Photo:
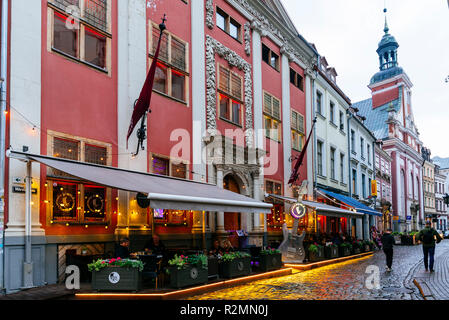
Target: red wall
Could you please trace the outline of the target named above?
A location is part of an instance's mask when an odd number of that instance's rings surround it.
[[[269,49],[279,56],[279,71],[278,71],[266,63],[267,62],[262,61],[262,86],[263,90],[280,100],[281,104],[281,110],[280,110],[282,121],[282,126],[284,126],[284,119],[282,118],[283,110],[284,106],[282,98],[282,78],[281,57],[280,48],[269,39],[266,37],[262,38],[262,43],[266,45]],[[276,173],[272,175],[266,175],[265,178],[283,182],[284,178],[283,149],[283,144],[282,129],[280,133],[281,139],[281,143],[276,143],[277,148],[278,160]],[[269,147],[270,139],[266,138],[267,149],[270,153],[274,151]]]
[[[309,133],[306,124],[307,119],[306,116],[306,97],[305,90],[306,90],[304,70],[295,63],[290,63],[290,67],[292,69],[303,77],[303,92],[297,87],[290,83],[290,101],[291,109],[298,112],[304,116],[304,127],[305,135],[303,141],[303,147],[306,142]],[[295,183],[300,185],[303,180],[307,179],[307,153],[299,170],[300,174],[300,179]],[[292,159],[299,157],[300,153],[292,148]],[[292,170],[297,162],[296,161],[292,161]]]
[[[182,1],[159,1],[156,8],[147,7],[147,39],[149,39],[149,24],[153,22],[160,25],[162,17],[167,13],[167,20],[165,23],[168,31],[188,44],[189,57],[187,62],[189,66],[189,83],[185,93],[188,98],[188,105],[166,97],[159,94],[153,91],[151,103],[151,108],[152,112],[149,116],[147,136],[147,150],[152,153],[163,155],[168,157],[172,148],[180,141],[170,142],[170,136],[173,131],[180,128],[192,132],[192,98],[191,93],[193,72],[191,68],[191,49],[190,45],[191,41],[190,4]],[[192,163],[192,142],[190,138],[190,155],[182,155],[182,159]],[[147,53],[150,54],[149,42],[147,40]],[[148,59],[148,70],[150,67],[151,60]],[[151,163],[149,159],[148,166],[150,170]]]
[[[380,106],[384,105],[389,102],[395,100],[399,98],[399,92],[398,88],[392,88],[391,90],[385,91],[381,93],[373,95],[373,109],[374,109]]]
[[[41,126],[42,130],[41,139],[41,154],[47,154],[47,141],[46,130],[51,130],[63,133],[101,141],[112,145],[112,165],[117,167],[117,137],[118,133],[117,122],[117,22],[117,2],[112,0],[112,14],[111,75],[96,70],[86,65],[72,60],[56,53],[47,51],[47,0],[42,0],[42,67]],[[67,227],[46,225],[46,206],[43,202],[46,197],[45,192],[41,192],[41,222],[48,235],[67,233]],[[113,227],[107,230],[103,227],[91,226],[87,229],[83,227],[70,227],[71,233],[78,234],[91,233],[114,233]],[[41,190],[45,190],[45,183],[46,169],[41,167]],[[116,216],[113,217],[112,225],[116,225]]]

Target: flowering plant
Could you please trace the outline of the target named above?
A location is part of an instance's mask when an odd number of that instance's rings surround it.
[[[239,251],[235,252],[225,253],[222,257],[222,261],[231,261],[235,259],[249,257],[251,257],[251,255],[245,252],[237,252]]]
[[[138,271],[142,271],[144,267],[144,263],[142,262],[143,261],[127,259],[115,258],[113,259],[100,259],[91,263],[92,264],[88,264],[88,267],[89,271],[99,271],[104,268],[109,267],[133,268],[136,268],[140,270]]]
[[[313,243],[315,244],[311,244],[308,248],[309,252],[315,253],[319,252],[317,251],[322,248],[322,245],[321,245],[317,243]]]
[[[352,244],[353,248],[358,249],[356,248],[361,248],[361,246],[362,244],[360,240],[354,240]]]
[[[352,245],[349,243],[343,243],[339,245],[341,246],[339,247],[345,248],[349,248],[347,249],[352,250]]]
[[[269,255],[280,254],[281,252],[280,250],[268,247],[267,249],[261,250],[260,254],[263,255]]]
[[[171,266],[175,266],[179,270],[186,267],[190,265],[202,267],[203,269],[207,269],[208,267],[208,260],[206,255],[202,254],[198,255],[192,255],[188,256],[180,255],[181,256],[175,255],[173,259],[169,260],[168,263]]]

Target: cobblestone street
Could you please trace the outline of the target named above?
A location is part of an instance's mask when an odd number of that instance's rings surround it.
[[[385,257],[382,251],[378,251],[372,256],[302,272],[298,272],[285,277],[257,281],[249,284],[210,293],[193,297],[189,300],[262,300],[266,299],[273,300],[422,300],[423,298],[413,280],[418,277],[427,284],[431,291],[430,295],[437,299],[449,299],[448,279],[449,251],[449,241],[445,240],[437,246],[435,257],[436,261],[434,274],[424,272],[422,252],[422,246],[395,246],[394,253],[393,271],[389,274],[385,270]],[[367,273],[367,268],[372,265],[380,267],[380,289],[368,289],[365,283],[371,273]]]

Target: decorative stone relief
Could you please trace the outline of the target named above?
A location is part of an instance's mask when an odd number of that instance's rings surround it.
[[[213,19],[214,11],[213,0],[206,0],[205,6],[206,10],[206,24],[209,29],[213,29],[214,28],[214,24]]]
[[[243,70],[245,74],[244,79],[245,109],[246,122],[245,123],[245,130],[246,142],[249,147],[253,147],[253,120],[252,107],[253,103],[252,80],[252,68],[250,64],[236,53],[223,45],[213,38],[208,35],[206,37],[206,100],[207,122],[207,130],[212,134],[217,128],[216,120],[217,106],[216,91],[217,87],[216,78],[217,73],[216,68],[215,54],[217,54],[228,62],[230,66]]]
[[[248,21],[244,26],[244,33],[245,47],[245,51],[248,56],[252,55],[251,54],[251,25]]]

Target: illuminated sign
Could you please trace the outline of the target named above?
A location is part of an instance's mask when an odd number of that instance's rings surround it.
[[[290,212],[291,216],[296,219],[300,219],[304,217],[306,213],[306,208],[303,204],[299,203],[296,203],[291,207]]]
[[[378,196],[377,191],[377,182],[376,180],[372,180],[371,183],[371,194],[373,197],[377,197]]]

